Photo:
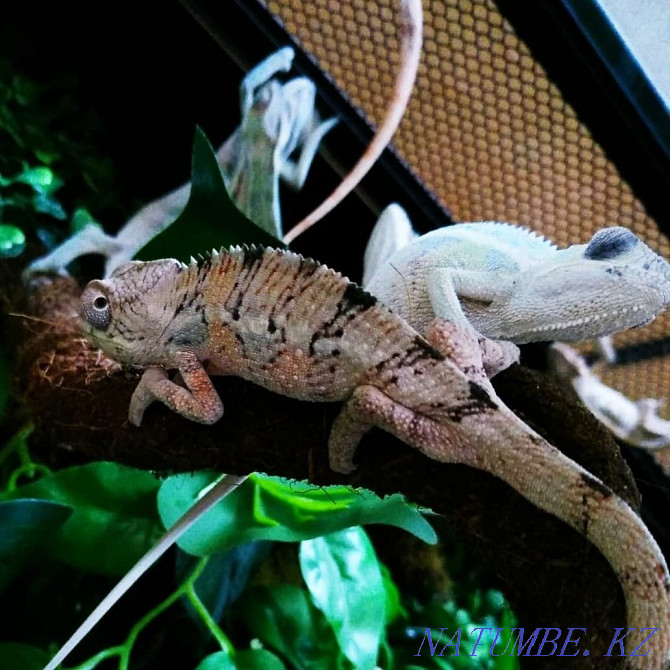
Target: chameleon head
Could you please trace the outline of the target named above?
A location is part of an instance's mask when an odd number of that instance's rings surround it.
[[[91,342],[118,361],[130,364],[159,364],[162,337],[174,316],[174,311],[171,307],[171,299],[174,294],[174,278],[186,269],[184,265],[172,259],[147,262],[131,262],[118,267],[107,280],[92,280],[84,289],[80,302],[84,333]]]
[[[597,231],[588,244],[577,245],[558,251],[552,256],[535,265],[530,275],[519,283],[522,289],[510,293],[509,302],[503,309],[514,318],[518,333],[513,337],[516,343],[543,340],[573,341],[592,338],[643,325],[654,319],[670,302],[670,264],[647,246],[630,231],[622,227],[611,227]],[[532,317],[543,310],[549,315],[540,324]]]

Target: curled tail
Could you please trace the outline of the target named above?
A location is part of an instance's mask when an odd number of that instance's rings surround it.
[[[636,629],[626,639],[626,654],[630,654],[654,628],[659,629],[639,651],[640,656],[629,657],[626,667],[649,670],[661,670],[666,667],[670,653],[670,579],[665,560],[657,544],[642,521],[629,505],[598,479],[545,441],[499,401],[500,409],[487,414],[486,422],[496,437],[487,441],[486,448],[476,449],[472,465],[487,471],[506,482],[536,506],[564,521],[588,538],[603,554],[617,575],[625,596],[627,611],[627,627]],[[474,417],[467,417],[463,422],[463,430],[468,430],[466,422]]]

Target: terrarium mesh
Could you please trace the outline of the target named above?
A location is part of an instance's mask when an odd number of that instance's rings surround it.
[[[625,225],[667,258],[670,254],[670,245],[616,169],[509,24],[491,0],[424,0],[424,37],[423,54],[413,97],[393,144],[422,181],[459,221],[502,220],[526,224],[562,245],[587,241],[596,230],[607,225]],[[387,105],[399,63],[398,42],[399,17],[397,0],[258,0],[265,5],[370,121],[379,122]],[[602,377],[633,398],[670,396],[670,357],[602,370]],[[645,328],[629,331],[615,337],[617,347],[670,335],[670,317],[666,314]]]

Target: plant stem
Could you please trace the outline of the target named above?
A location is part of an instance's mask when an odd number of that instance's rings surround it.
[[[134,624],[123,644],[105,649],[76,667],[69,670],[92,670],[101,662],[113,656],[119,656],[119,670],[128,670],[131,651],[141,631],[158,616],[182,597],[186,596],[224,652],[232,656],[235,650],[232,644],[213,619],[195,591],[194,584],[207,565],[208,557],[204,557],[199,560],[186,580],[172,593]]]
[[[235,651],[234,647],[227,637],[223,632],[211,615],[196,593],[193,582],[187,588],[187,596],[193,607],[209,630],[213,637],[217,640],[223,651],[232,656]]]
[[[117,655],[121,655],[125,647],[119,646],[111,647],[103,650],[97,654],[83,662],[83,663],[70,669],[71,670],[93,670],[100,662]]]

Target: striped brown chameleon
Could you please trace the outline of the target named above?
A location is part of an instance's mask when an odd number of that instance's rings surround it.
[[[130,404],[130,421],[140,425],[146,407],[157,399],[188,419],[212,424],[222,416],[223,406],[209,375],[237,375],[275,392],[307,401],[344,401],[344,407],[334,423],[328,442],[331,468],[344,474],[354,469],[353,457],[359,440],[373,426],[381,427],[436,461],[471,465],[502,479],[538,507],[562,519],[592,541],[607,558],[621,583],[627,602],[630,652],[658,627],[641,652],[649,651],[649,656],[629,659],[631,668],[664,668],[670,646],[668,598],[670,579],[659,548],[636,513],[609,488],[541,438],[501,403],[486,377],[480,344],[468,331],[440,318],[429,323],[425,338],[368,293],[329,268],[291,252],[258,247],[237,248],[212,254],[203,262],[186,265],[174,260],[129,263],[117,269],[109,279],[91,281],[81,296],[86,335],[105,352],[122,362],[146,368]],[[178,381],[169,380],[168,370],[179,371]],[[484,356],[496,354],[491,343]]]

